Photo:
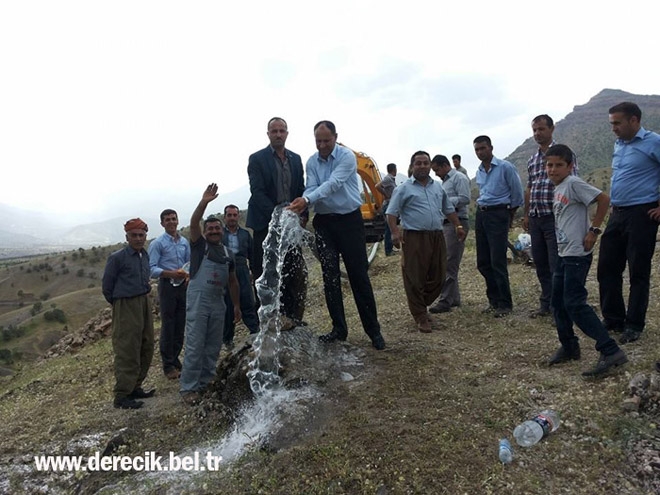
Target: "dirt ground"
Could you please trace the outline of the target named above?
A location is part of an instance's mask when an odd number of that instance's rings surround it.
[[[584,380],[579,373],[595,364],[597,354],[590,339],[582,337],[582,360],[551,368],[544,363],[558,346],[555,329],[548,318],[530,319],[527,314],[537,306],[539,288],[532,267],[514,263],[509,266],[515,311],[508,318],[496,319],[479,311],[486,305],[484,281],[476,270],[474,245],[468,240],[461,275],[463,305],[450,313],[434,316],[432,334],[419,334],[407,310],[397,258],[379,254],[370,271],[387,350],[375,351],[362,330],[348,286],[344,294],[350,327],[348,343],[361,357],[363,368],[354,381],[330,380],[306,418],[285,424],[280,442],[255,443],[240,459],[215,473],[191,474],[173,483],[152,477],[142,488],[145,493],[302,494],[560,494],[660,494],[660,414],[654,401],[644,401],[639,411],[624,411],[624,400],[630,396],[629,381],[640,372],[652,378],[655,360],[660,359],[658,268],[654,267],[647,330],[641,340],[625,347],[631,363],[600,380]],[[111,408],[112,368],[110,343],[105,339],[74,355],[44,361],[0,382],[0,435],[2,439],[0,493],[122,493],[136,473],[34,473],[32,455],[94,452],[133,455],[146,451],[181,451],[222,437],[232,420],[233,412],[211,400],[191,409],[179,400],[176,384],[162,377],[156,358],[149,379],[159,392],[141,411],[121,411]],[[514,463],[503,466],[496,456],[499,438],[512,438],[513,427],[545,408],[555,409],[561,417],[560,429],[531,448],[514,447]],[[329,331],[318,263],[309,259],[310,275],[306,319],[315,334]],[[588,283],[591,304],[598,305],[594,265]]]

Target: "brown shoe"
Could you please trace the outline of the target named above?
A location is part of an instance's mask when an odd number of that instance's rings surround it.
[[[182,395],[182,399],[184,403],[190,406],[191,406],[195,405],[199,403],[201,398],[199,393],[197,392],[189,392]]]
[[[172,369],[165,373],[165,375],[168,379],[173,380],[179,379],[180,375],[181,374],[179,370],[175,368]]]
[[[423,333],[431,333],[432,331],[431,325],[430,321],[427,319],[425,320],[419,321],[417,324],[419,331]]]

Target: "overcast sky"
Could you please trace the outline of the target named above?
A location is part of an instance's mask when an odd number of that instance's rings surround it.
[[[412,152],[419,149],[446,154],[460,153],[472,177],[477,166],[471,140],[480,133],[492,136],[496,156],[505,157],[531,134],[530,119],[543,112],[558,120],[603,89],[612,88],[643,94],[660,94],[657,30],[660,2],[641,0],[631,9],[619,2],[582,2],[559,0],[552,2],[508,1],[437,2],[431,1],[246,1],[32,1],[0,2],[0,159],[3,186],[0,203],[91,221],[119,215],[155,215],[167,206],[182,209],[195,204],[208,182],[217,182],[224,194],[247,184],[246,166],[249,154],[267,145],[266,121],[275,114],[288,120],[290,135],[286,146],[306,159],[315,151],[312,126],[323,118],[335,121],[341,142],[374,157],[382,171],[389,161],[405,167]]]

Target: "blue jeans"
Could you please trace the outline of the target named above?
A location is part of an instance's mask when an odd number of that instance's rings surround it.
[[[601,321],[593,309],[587,302],[588,293],[585,286],[586,278],[592,262],[592,255],[574,257],[576,256],[559,257],[553,276],[552,297],[551,302],[559,339],[562,345],[569,352],[578,346],[578,339],[573,330],[573,322],[588,336],[596,341],[595,349],[605,355],[612,355],[620,349],[615,341],[611,338]]]
[[[552,283],[553,271],[557,263],[558,253],[555,226],[554,215],[551,214],[539,217],[529,216],[529,231],[532,243],[531,250],[538,280],[541,286],[540,309],[549,309],[552,290]]]

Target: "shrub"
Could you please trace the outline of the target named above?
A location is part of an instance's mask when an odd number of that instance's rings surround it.
[[[34,303],[30,311],[31,315],[34,316],[40,312],[42,310],[43,306],[42,302],[41,301],[37,301],[39,302]]]
[[[64,312],[59,308],[55,308],[44,313],[44,319],[47,321],[56,321],[60,323],[66,323],[66,316]]]

